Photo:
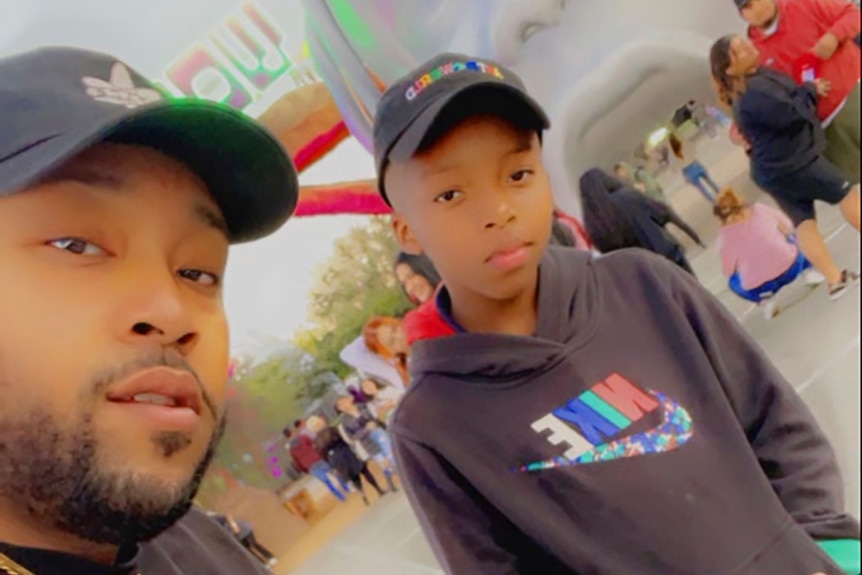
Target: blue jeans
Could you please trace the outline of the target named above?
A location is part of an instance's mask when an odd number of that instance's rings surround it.
[[[711,177],[704,166],[699,161],[694,161],[683,169],[683,174],[687,182],[697,188],[701,193],[710,203],[714,203],[718,194],[720,193],[720,189],[718,185]],[[707,189],[707,185],[714,191],[711,192]]]
[[[778,277],[750,290],[746,290],[742,285],[742,280],[738,273],[734,273],[730,278],[729,282],[729,286],[732,291],[744,299],[751,302],[758,303],[775,295],[779,290],[793,282],[803,273],[812,268],[811,264],[800,251],[796,260],[787,271]]]
[[[321,461],[312,466],[308,473],[324,484],[339,501],[346,501],[346,494],[348,491],[348,487],[343,478],[336,474],[333,469],[328,463]],[[336,475],[340,484],[341,490],[336,487],[331,478],[332,475]]]

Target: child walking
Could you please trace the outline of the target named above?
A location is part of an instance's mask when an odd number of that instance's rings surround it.
[[[625,250],[598,258],[580,250],[548,248],[554,205],[540,140],[550,121],[513,72],[492,61],[443,53],[388,88],[378,108],[373,140],[381,194],[394,207],[393,229],[406,252],[427,254],[443,278],[443,288],[418,311],[422,319],[410,323],[412,382],[390,426],[404,487],[446,573],[461,575],[541,574],[650,575],[734,574],[745,575],[837,575],[841,572],[816,541],[859,538],[859,524],[843,513],[842,484],[834,453],[820,428],[793,389],[721,305],[688,274],[665,259],[640,250]]]

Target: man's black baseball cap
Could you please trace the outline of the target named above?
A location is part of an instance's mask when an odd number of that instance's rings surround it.
[[[73,48],[46,48],[0,59],[0,197],[13,194],[35,184],[66,161],[94,144],[105,141],[151,147],[183,163],[200,177],[223,212],[232,243],[254,240],[272,233],[288,219],[297,205],[299,188],[296,170],[282,146],[266,129],[240,112],[223,105],[196,99],[175,99],[161,91],[141,75],[111,56]]]
[[[540,132],[550,127],[550,121],[541,106],[527,94],[523,81],[516,73],[495,62],[455,53],[444,53],[423,64],[389,87],[380,100],[375,117],[373,136],[375,160],[378,177],[378,188],[384,200],[388,201],[384,187],[384,171],[389,161],[405,161],[415,154],[431,129],[450,104],[456,105],[460,97],[483,88],[488,98],[510,98],[518,112],[526,115],[526,120]]]
[[[752,0],[734,0],[736,6],[740,11],[744,8],[749,4],[750,4]]]

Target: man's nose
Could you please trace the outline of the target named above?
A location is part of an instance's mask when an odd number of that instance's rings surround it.
[[[126,286],[123,308],[118,314],[123,337],[135,343],[150,342],[164,348],[173,347],[183,355],[187,355],[195,345],[199,338],[199,334],[194,324],[194,314],[183,292],[179,277],[163,266],[149,266],[147,270],[142,270],[125,278],[123,282]]]

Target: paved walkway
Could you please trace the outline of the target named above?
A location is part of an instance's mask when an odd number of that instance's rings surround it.
[[[702,282],[735,314],[806,400],[834,443],[845,473],[848,509],[858,517],[860,512],[860,299],[858,287],[838,302],[830,302],[823,287],[813,292],[804,286],[792,286],[779,295],[784,311],[769,322],[755,309],[736,298],[726,289],[714,247],[700,253],[691,252],[693,266]],[[297,575],[437,575],[442,574],[405,499],[401,497],[382,500],[356,522],[330,541],[326,547],[293,573]],[[820,211],[821,226],[830,237],[829,243],[841,265],[855,269],[859,267],[859,234],[843,225],[837,210],[827,208]],[[717,226],[701,197],[692,188],[678,188],[672,198],[680,213],[694,225],[709,244],[714,245]],[[723,185],[732,184],[751,199],[760,195],[744,174],[746,158],[735,152],[728,155],[726,147],[709,165],[715,178]]]

